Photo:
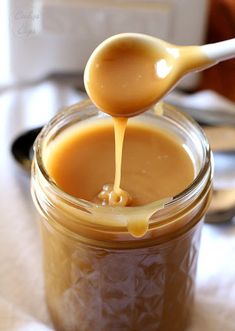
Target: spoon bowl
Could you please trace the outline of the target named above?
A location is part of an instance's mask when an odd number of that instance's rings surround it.
[[[200,46],[176,46],[159,39],[144,34],[128,33],[118,34],[107,39],[96,48],[90,57],[87,63],[84,74],[84,82],[86,90],[90,98],[96,106],[112,116],[117,117],[129,117],[134,116],[144,111],[164,97],[187,72],[204,69],[227,57],[232,57],[235,53],[235,39],[215,44]],[[228,44],[233,47],[224,47]]]
[[[152,37],[139,34],[122,34],[110,38],[106,40],[95,49],[86,66],[84,74],[84,83],[88,94],[94,103],[105,112],[113,116],[124,117],[134,116],[143,111],[161,98],[164,93],[164,82],[171,77],[172,83],[175,79],[172,72],[172,59],[174,56],[168,50],[168,44]]]

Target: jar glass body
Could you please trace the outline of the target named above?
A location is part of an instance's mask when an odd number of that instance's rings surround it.
[[[91,220],[90,213],[93,205],[69,196],[60,190],[48,175],[43,163],[43,155],[50,144],[63,130],[74,123],[101,119],[104,115],[100,114],[91,103],[86,102],[67,109],[50,122],[38,137],[35,146],[35,153],[32,176],[32,194],[36,205],[41,215],[40,224],[42,237],[46,295],[51,316],[57,330],[66,331],[85,331],[92,330],[101,331],[116,330],[183,331],[189,322],[194,293],[196,269],[202,221],[207,208],[210,197],[212,172],[211,167],[210,151],[206,140],[199,127],[188,117],[168,106],[164,105],[164,116],[158,116],[152,110],[141,116],[137,120],[151,122],[156,121],[156,125],[171,130],[185,144],[192,155],[196,173],[196,178],[190,187],[176,197],[160,211],[153,215],[150,221],[148,232],[141,238],[132,237],[125,226],[120,227],[116,222],[106,225],[101,220]]]

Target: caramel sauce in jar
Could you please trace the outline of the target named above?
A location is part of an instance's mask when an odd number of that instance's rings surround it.
[[[88,129],[92,123],[98,124],[108,120],[107,116],[98,111],[90,102],[84,102],[67,109],[59,114],[42,130],[35,144],[35,154],[32,173],[32,194],[35,204],[41,215],[40,225],[42,237],[46,293],[48,305],[56,330],[63,331],[107,331],[114,330],[181,331],[185,329],[189,321],[193,300],[196,268],[202,220],[207,209],[210,198],[212,172],[209,146],[203,133],[194,121],[167,105],[163,104],[163,115],[157,115],[152,109],[128,121],[130,136],[138,126],[145,129],[154,126],[161,138],[172,141],[184,151],[180,158],[179,169],[172,173],[173,189],[163,191],[170,188],[151,179],[146,189],[147,195],[134,196],[139,190],[132,185],[132,203],[126,207],[119,206],[113,207],[95,203],[92,198],[100,191],[85,192],[85,182],[81,186],[81,193],[77,184],[77,192],[71,190],[62,183],[56,173],[61,171],[50,165],[50,157],[55,153],[58,142],[66,144],[65,134],[74,126],[77,132]],[[128,181],[132,179],[125,172],[129,164],[125,164],[126,155],[123,159],[124,174],[122,178],[123,187],[129,192]],[[94,163],[90,171],[91,176],[98,163],[99,155],[92,159]],[[144,165],[146,151],[140,148],[139,155]],[[131,159],[132,146],[125,150],[124,140],[124,151]],[[107,183],[113,178],[114,165],[112,165]],[[79,181],[86,179],[81,165],[81,172]],[[73,176],[65,182],[71,181],[70,186],[74,188]],[[147,181],[144,175],[137,178],[137,184],[139,180]],[[63,157],[57,163],[58,167],[63,166]],[[83,157],[90,157],[83,148]],[[100,172],[101,183],[105,183]],[[139,230],[135,224],[141,225]]]

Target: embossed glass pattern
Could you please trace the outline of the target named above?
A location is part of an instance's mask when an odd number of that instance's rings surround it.
[[[122,330],[131,331],[135,330],[162,331],[183,331],[188,322],[193,301],[194,286],[200,236],[200,223],[186,233],[165,243],[149,247],[122,250],[93,247],[69,240],[58,234],[53,228],[42,227],[43,244],[45,256],[44,264],[46,279],[46,288],[49,306],[53,319],[58,330],[85,331],[92,330],[99,331]]]

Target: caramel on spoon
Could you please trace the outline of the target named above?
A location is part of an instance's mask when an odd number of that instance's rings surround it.
[[[184,75],[191,71],[202,70],[211,66],[218,62],[235,56],[235,39],[202,46],[176,46],[159,39],[144,34],[128,33],[123,33],[109,38],[99,45],[94,51],[90,57],[86,66],[84,76],[84,81],[87,93],[96,106],[105,112],[115,117],[130,117],[138,114],[142,112],[165,96],[176,84]]]

